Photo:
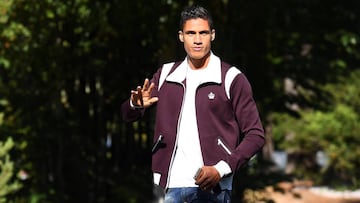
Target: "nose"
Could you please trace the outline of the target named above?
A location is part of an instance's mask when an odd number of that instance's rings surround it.
[[[194,40],[194,44],[202,44],[202,38],[200,33],[197,33],[195,36]]]

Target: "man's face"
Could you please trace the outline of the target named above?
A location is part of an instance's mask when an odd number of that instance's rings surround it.
[[[211,30],[208,21],[200,18],[192,19],[186,21],[183,27],[183,31],[179,31],[179,37],[180,41],[184,43],[184,48],[187,54],[190,59],[194,60],[199,60],[203,59],[209,55],[211,48],[211,42],[215,37],[215,30]]]

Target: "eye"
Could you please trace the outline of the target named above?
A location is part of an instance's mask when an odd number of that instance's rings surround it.
[[[192,31],[187,31],[185,34],[189,36],[192,36],[196,34],[196,32]]]
[[[205,36],[210,34],[210,31],[209,31],[205,30],[207,31],[202,31],[201,30],[200,35]]]

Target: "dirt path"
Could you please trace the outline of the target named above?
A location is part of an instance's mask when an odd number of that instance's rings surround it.
[[[274,200],[277,203],[359,203],[360,199],[353,199],[337,198],[327,197],[320,195],[314,193],[306,189],[300,189],[295,191],[286,193],[276,192],[270,193],[270,199]]]
[[[316,194],[313,192],[307,189],[296,189],[292,191],[283,193],[275,191],[273,192],[268,193],[270,199],[274,200],[277,203],[360,203],[360,199],[337,198],[331,197],[327,197],[322,195]]]

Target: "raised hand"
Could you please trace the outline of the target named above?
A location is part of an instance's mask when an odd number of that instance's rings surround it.
[[[154,87],[154,83],[148,84],[150,83],[148,79],[145,79],[143,86],[138,86],[136,90],[131,90],[131,101],[133,105],[137,107],[146,108],[150,106],[158,101],[158,97],[151,97],[151,93]]]

